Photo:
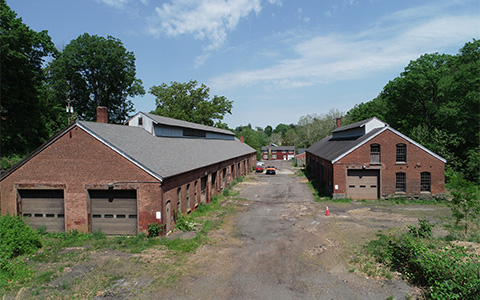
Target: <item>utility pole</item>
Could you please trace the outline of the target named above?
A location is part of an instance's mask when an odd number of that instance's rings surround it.
[[[73,112],[73,107],[71,105],[71,101],[69,97],[67,97],[67,102],[66,111],[68,114],[68,125],[70,125],[71,121],[71,115]]]

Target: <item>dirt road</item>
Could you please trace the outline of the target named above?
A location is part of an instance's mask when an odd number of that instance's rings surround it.
[[[299,170],[292,167],[290,162],[274,162],[278,169],[276,176],[257,173],[246,176],[246,180],[234,187],[235,195],[221,203],[222,207],[207,217],[214,226],[208,233],[208,241],[192,252],[171,251],[164,245],[152,245],[140,253],[85,246],[65,248],[43,260],[33,260],[28,262],[43,279],[45,283],[38,286],[22,288],[7,294],[1,299],[107,299],[111,300],[136,299],[272,299],[276,300],[291,299],[404,299],[418,295],[418,291],[388,272],[380,274],[364,256],[358,255],[369,240],[376,239],[377,233],[388,233],[406,229],[407,224],[417,224],[418,218],[426,217],[433,222],[450,214],[448,207],[437,205],[394,205],[387,201],[315,202],[304,176],[298,176]],[[175,232],[169,239],[177,237],[188,239],[195,237],[195,232]],[[436,235],[442,234],[440,225],[433,230]],[[325,216],[325,205],[330,207],[330,216]],[[362,263],[352,264],[352,259]]]
[[[185,276],[167,290],[160,288],[140,296],[142,298],[158,297],[164,299],[359,299],[385,299],[391,295],[396,299],[405,299],[405,295],[411,295],[415,292],[403,282],[397,279],[381,281],[367,278],[348,271],[347,264],[351,257],[353,246],[360,245],[369,234],[374,235],[377,231],[374,223],[355,225],[354,214],[361,215],[364,208],[356,208],[355,204],[341,205],[331,204],[332,215],[325,217],[324,204],[314,203],[311,191],[305,183],[305,178],[296,176],[296,171],[289,162],[274,162],[278,169],[277,175],[255,174],[237,187],[240,191],[239,197],[239,211],[225,225],[223,229],[212,234],[216,242],[199,249],[195,255],[189,259],[189,269]],[[393,221],[388,212],[378,220],[378,226],[382,226],[382,218],[388,219],[389,226],[401,224],[405,220],[397,218],[398,222]],[[349,236],[349,226],[357,231]],[[353,219],[348,216],[350,211]]]

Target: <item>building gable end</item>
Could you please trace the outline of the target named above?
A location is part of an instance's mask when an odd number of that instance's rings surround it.
[[[336,158],[332,159],[332,164],[336,163],[338,161],[342,158],[349,154],[369,141],[380,134],[386,130],[390,128],[391,127],[386,127],[381,130],[367,139],[355,145],[351,148],[340,155]]]
[[[125,158],[132,163],[146,172],[150,175],[159,180],[163,183],[163,177],[156,173],[152,171],[119,149],[114,146],[106,140],[99,136],[89,129],[81,124],[81,123],[76,124],[83,130],[102,143],[111,149]]]

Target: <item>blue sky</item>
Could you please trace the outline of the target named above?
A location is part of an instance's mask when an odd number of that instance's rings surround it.
[[[210,87],[210,95],[224,96],[234,101],[232,115],[227,115],[224,120],[231,128],[250,123],[253,127],[271,125],[297,123],[300,117],[309,114],[324,114],[335,108],[345,113],[356,104],[368,101],[377,96],[385,85],[400,74],[408,63],[423,54],[436,52],[454,54],[468,41],[480,38],[480,2],[476,0],[435,0],[431,1],[391,0],[141,0],[7,0],[7,4],[22,18],[24,23],[36,31],[48,30],[56,46],[60,49],[85,32],[101,36],[110,35],[121,40],[128,51],[134,52],[136,59],[137,77],[141,79],[147,92],[152,86],[173,81],[186,82],[193,79]],[[148,94],[133,99],[136,111],[148,112],[155,109],[155,98]]]

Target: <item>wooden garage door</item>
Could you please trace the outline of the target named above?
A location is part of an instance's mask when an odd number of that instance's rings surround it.
[[[63,190],[19,190],[21,205],[21,210],[22,216],[26,218],[26,222],[34,228],[45,227],[47,232],[63,232],[65,229],[64,204],[64,199]]]
[[[91,222],[92,232],[100,231],[108,235],[135,235],[137,232],[137,203],[136,190],[89,190],[91,209]]]
[[[378,183],[379,174],[378,170],[347,170],[347,197],[354,199],[378,199],[378,192],[379,188]]]

